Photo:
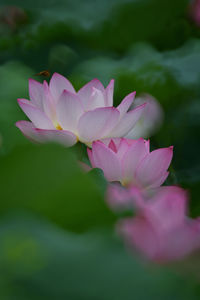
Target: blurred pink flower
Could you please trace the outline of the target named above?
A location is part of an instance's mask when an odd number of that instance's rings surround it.
[[[200,0],[194,0],[191,5],[190,8],[190,14],[192,19],[193,19],[197,26],[200,26]]]
[[[152,188],[159,187],[166,179],[169,173],[167,170],[171,162],[173,154],[173,147],[161,148],[150,152],[149,147],[149,142],[142,138],[135,140],[120,138],[116,139],[108,139],[101,141],[97,141],[92,144],[92,149],[88,149],[88,154],[92,167],[102,169],[107,180],[110,181],[118,181],[125,186],[137,186],[141,188]]]
[[[69,81],[61,75],[54,73],[48,86],[46,80],[42,84],[32,79],[29,80],[29,87],[30,101],[23,99],[17,99],[21,108],[31,121],[20,121],[15,124],[22,132],[27,137],[34,141],[40,142],[51,141],[56,141],[64,144],[70,146],[80,141],[90,146],[94,140],[112,137],[121,137],[127,134],[135,125],[140,118],[142,114],[145,104],[138,106],[134,110],[128,111],[135,97],[135,92],[128,94],[117,108],[113,107],[113,98],[114,80],[111,80],[105,89],[99,80],[94,79],[85,85],[77,92]]]
[[[143,94],[138,97],[135,100],[131,106],[131,109],[133,109],[137,106],[142,104],[145,103],[147,104],[144,109],[144,111],[140,119],[135,126],[133,130],[129,131],[129,133],[125,136],[126,138],[137,139],[141,137],[145,138],[150,136],[159,129],[162,123],[163,119],[163,111],[161,106],[157,100],[155,98],[148,94]]]
[[[200,247],[200,219],[191,219],[186,216],[187,210],[187,201],[188,201],[186,193],[183,189],[176,187],[161,187],[153,197],[147,200],[142,198],[138,193],[136,216],[131,218],[127,218],[119,222],[118,227],[119,232],[125,239],[125,240],[130,247],[138,249],[145,256],[149,259],[159,262],[164,262],[174,260],[178,260],[189,254]]]

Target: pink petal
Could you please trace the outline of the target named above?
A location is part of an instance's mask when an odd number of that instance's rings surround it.
[[[88,110],[88,108],[90,104],[90,98],[93,92],[93,88],[97,88],[95,89],[102,91],[100,92],[104,92],[104,88],[100,81],[98,79],[94,79],[92,80],[81,88],[78,92],[78,96],[80,97],[81,101],[82,104],[85,110]]]
[[[43,83],[44,96],[43,99],[43,106],[45,114],[52,120],[55,120],[56,122],[56,111],[54,101],[50,92],[48,84],[45,80]]]
[[[111,139],[108,146],[110,149],[116,153],[117,153],[117,148],[113,140]]]
[[[146,156],[141,162],[138,167],[136,171],[136,177],[140,183],[141,182],[144,186],[151,186],[158,180],[159,176],[163,176],[166,172],[171,162],[173,154],[173,147],[168,147],[170,148],[163,148],[155,150],[152,152],[146,155]]]
[[[104,96],[102,92],[102,91],[99,90],[93,87],[92,89],[92,93],[89,100],[90,100],[88,104],[87,110],[92,110],[99,107],[104,107],[105,105]]]
[[[118,148],[117,155],[119,160],[121,161],[128,149],[130,148],[131,144],[128,142],[130,141],[124,138],[120,138],[120,142]],[[131,141],[133,142],[132,145],[137,141],[133,140]]]
[[[93,168],[95,168],[94,160],[93,157],[93,153],[91,149],[89,148],[87,148],[87,151],[88,157]]]
[[[62,128],[71,131],[76,132],[78,123],[80,117],[83,113],[83,109],[80,100],[78,96],[68,91],[64,90],[64,91],[60,97],[56,108],[58,121]]]
[[[116,181],[120,180],[121,176],[121,173],[120,164],[117,158],[116,153],[109,149],[106,145],[99,141],[92,143],[92,148],[94,165],[98,168],[102,169],[104,173],[104,175],[108,181]]]
[[[22,132],[26,137],[35,142],[43,143],[46,142],[56,142],[64,145],[68,147],[72,146],[73,145],[77,142],[76,136],[72,133],[67,131],[61,130],[48,130],[35,128],[33,124],[31,122],[27,121],[20,121],[16,123],[16,125]]]
[[[67,147],[70,147],[77,143],[77,138],[72,132],[65,130],[48,130],[40,129],[36,128],[36,131],[41,135],[45,142],[54,142],[59,143]]]
[[[178,187],[174,186],[165,186],[167,187],[162,187],[158,190],[153,199],[149,200],[148,205],[148,209],[150,209],[149,213],[153,213],[155,218],[160,221],[162,225],[162,229],[168,230],[172,228],[172,229],[184,223],[187,210],[187,195],[186,191]]]
[[[169,174],[169,173],[167,170],[166,172],[162,172],[162,174],[157,176],[157,177],[154,181],[152,185],[149,186],[149,188],[156,188],[161,186],[166,180]]]
[[[31,101],[33,104],[42,110],[43,110],[43,85],[39,82],[36,81],[32,79],[29,79],[29,93]]]
[[[150,151],[150,140],[148,139],[149,140],[145,140],[145,144],[147,152],[148,154]]]
[[[119,231],[123,236],[125,239],[128,245],[139,250],[146,256],[150,259],[156,259],[156,258],[160,251],[160,247],[162,244],[160,240],[160,237],[156,232],[149,221],[142,217],[138,216],[135,216],[137,217],[126,219],[123,221],[119,222]]]
[[[36,127],[43,129],[53,129],[55,128],[52,122],[45,114],[45,113],[38,108],[34,106],[31,102],[25,99],[18,99],[18,101],[19,105],[24,112],[33,123]]]
[[[123,100],[117,108],[118,109],[120,113],[120,117],[123,117],[126,113],[132,104],[134,100],[136,93],[137,92],[133,92],[131,93],[124,98]]]
[[[112,131],[110,136],[113,137],[122,137],[128,133],[135,125],[140,118],[143,112],[143,110],[145,106],[145,104],[144,104],[140,106],[139,106],[133,110],[126,113],[121,119],[117,125]]]
[[[127,180],[129,181],[134,180],[134,176],[136,168],[140,162],[147,154],[147,152],[144,139],[140,138],[131,146],[128,149],[125,153],[123,158],[122,159],[122,174],[123,180]]]
[[[116,108],[112,107],[109,107],[105,108],[98,108],[92,111],[87,112],[82,115],[79,121],[78,127],[79,137],[82,142],[91,142],[100,139],[106,138],[107,136],[110,132],[116,125],[118,121],[119,117],[119,113]]]
[[[105,106],[113,106],[113,100],[114,84],[114,80],[112,79],[108,85],[105,90]]]
[[[54,73],[50,81],[49,85],[50,91],[54,99],[55,103],[56,103],[64,90],[67,90],[72,93],[76,93],[74,88],[70,82],[69,80],[68,80],[63,76],[57,73]]]
[[[121,186],[121,184],[114,183],[108,185],[106,196],[106,199],[110,207],[115,211],[121,211],[133,208],[131,196],[129,190]]]

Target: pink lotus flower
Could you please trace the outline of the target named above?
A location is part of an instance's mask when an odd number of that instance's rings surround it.
[[[200,246],[200,218],[194,220],[190,219],[186,216],[187,208],[187,196],[185,191],[177,187],[161,187],[154,197],[148,200],[144,199],[139,195],[137,200],[138,206],[138,212],[136,213],[136,217],[128,218],[121,221],[118,226],[119,231],[123,236],[128,245],[141,251],[143,255],[152,260],[159,262],[163,262],[182,259],[185,256],[190,254],[193,250],[197,250]]]
[[[171,162],[173,154],[173,147],[158,149],[150,152],[149,147],[149,142],[141,138],[137,140],[133,140],[122,138],[120,139],[109,139],[102,141],[97,141],[92,144],[92,149],[88,149],[88,154],[92,167],[102,169],[107,180],[111,182],[114,181],[119,181],[122,185],[127,186],[133,185],[142,188],[142,189],[159,187],[166,179],[169,173],[167,170]]]
[[[113,93],[114,83],[113,79],[105,89],[99,80],[94,79],[84,86],[77,92],[75,90],[70,82],[64,77],[54,72],[49,84],[45,80],[42,84],[32,79],[29,80],[29,87],[30,101],[23,99],[18,99],[19,105],[31,121],[20,121],[15,124],[22,132],[27,137],[34,141],[40,142],[51,141],[56,141],[64,144],[68,146],[75,144],[78,140],[90,146],[93,141],[100,139],[112,137],[121,137],[127,134],[135,125],[141,116],[145,105],[141,105],[130,111],[128,111],[135,97],[135,92],[128,95],[117,108],[113,107]]]

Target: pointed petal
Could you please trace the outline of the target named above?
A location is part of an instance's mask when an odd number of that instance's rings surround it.
[[[76,93],[74,88],[70,82],[69,80],[68,80],[63,76],[57,73],[54,73],[50,81],[49,85],[50,91],[54,99],[55,103],[57,102],[60,96],[64,90],[67,90],[72,93]]]
[[[88,109],[90,102],[90,98],[93,92],[93,88],[95,88],[101,91],[102,92],[104,92],[104,88],[100,81],[97,79],[93,79],[88,83],[83,86],[77,93],[80,98],[82,104],[85,110],[89,110]]]
[[[53,129],[56,127],[54,127],[52,122],[45,114],[45,113],[38,108],[34,106],[31,102],[25,99],[18,99],[18,103],[21,108],[28,117],[33,123],[36,127],[44,129]]]
[[[125,114],[121,119],[117,125],[111,133],[111,137],[122,137],[126,135],[135,125],[140,118],[143,112],[145,105],[144,103],[143,105],[139,106],[133,110],[130,111]]]
[[[73,145],[77,142],[76,136],[72,133],[67,131],[61,130],[48,130],[35,128],[33,124],[31,122],[27,121],[20,121],[16,123],[16,125],[22,132],[26,137],[35,142],[41,143],[48,142],[56,142],[64,145],[65,146],[69,147]]]
[[[102,92],[102,91],[99,90],[93,87],[92,89],[92,93],[90,97],[88,105],[87,110],[92,110],[96,108],[103,107],[105,106],[104,96]]]
[[[123,180],[127,180],[129,181],[133,180],[135,173],[135,171],[137,167],[140,162],[147,154],[145,143],[144,139],[140,138],[131,146],[128,149],[125,153],[123,158],[122,159],[122,174]]]
[[[105,90],[105,106],[110,107],[108,106],[113,106],[113,101],[114,85],[114,80],[112,79],[108,85]]]
[[[117,124],[119,117],[119,113],[116,108],[112,107],[109,107],[105,108],[98,108],[92,111],[87,112],[82,115],[79,121],[78,127],[79,137],[82,142],[91,142],[100,139],[106,138],[107,136]]]
[[[138,181],[142,183],[145,186],[151,186],[157,181],[159,176],[163,176],[166,172],[171,162],[173,154],[173,147],[168,147],[170,148],[163,148],[155,150],[152,152],[146,155],[137,168],[135,176],[137,177]]]
[[[117,158],[116,153],[109,149],[106,145],[99,141],[92,143],[92,148],[94,165],[98,168],[102,169],[104,173],[104,175],[108,181],[119,181],[121,177],[121,170],[119,161]]]
[[[36,106],[42,110],[43,110],[43,85],[39,82],[32,79],[29,79],[29,93],[31,102]]]
[[[158,178],[154,180],[153,184],[148,187],[150,188],[156,188],[161,186],[166,180],[169,174],[169,172],[167,171],[163,173],[157,177]]]
[[[93,153],[91,149],[89,148],[87,148],[87,151],[88,157],[93,168],[95,168],[94,160],[93,157]]]
[[[126,152],[129,148],[130,147],[129,142],[128,140],[124,138],[120,138],[120,142],[118,148],[117,155],[119,160],[122,161],[122,159],[124,156]],[[135,143],[137,141],[133,140],[131,140]]]
[[[123,117],[126,113],[132,104],[134,100],[136,93],[137,92],[133,92],[131,93],[125,97],[118,107],[116,108],[118,109],[120,113],[120,117]]]
[[[52,120],[55,120],[56,122],[56,113],[55,104],[51,94],[49,88],[47,81],[45,80],[43,83],[43,89],[44,93],[43,102],[43,106],[45,114]]]
[[[110,149],[116,153],[117,153],[117,148],[113,140],[111,139],[108,146]]]
[[[68,130],[74,132],[76,132],[78,123],[80,117],[83,113],[83,109],[80,100],[78,96],[68,91],[64,90],[64,91],[60,97],[56,108],[57,114],[57,118],[59,123],[63,129]]]

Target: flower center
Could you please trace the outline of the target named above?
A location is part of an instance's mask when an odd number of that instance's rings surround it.
[[[56,129],[59,130],[63,130],[63,129],[58,122],[55,126]]]

